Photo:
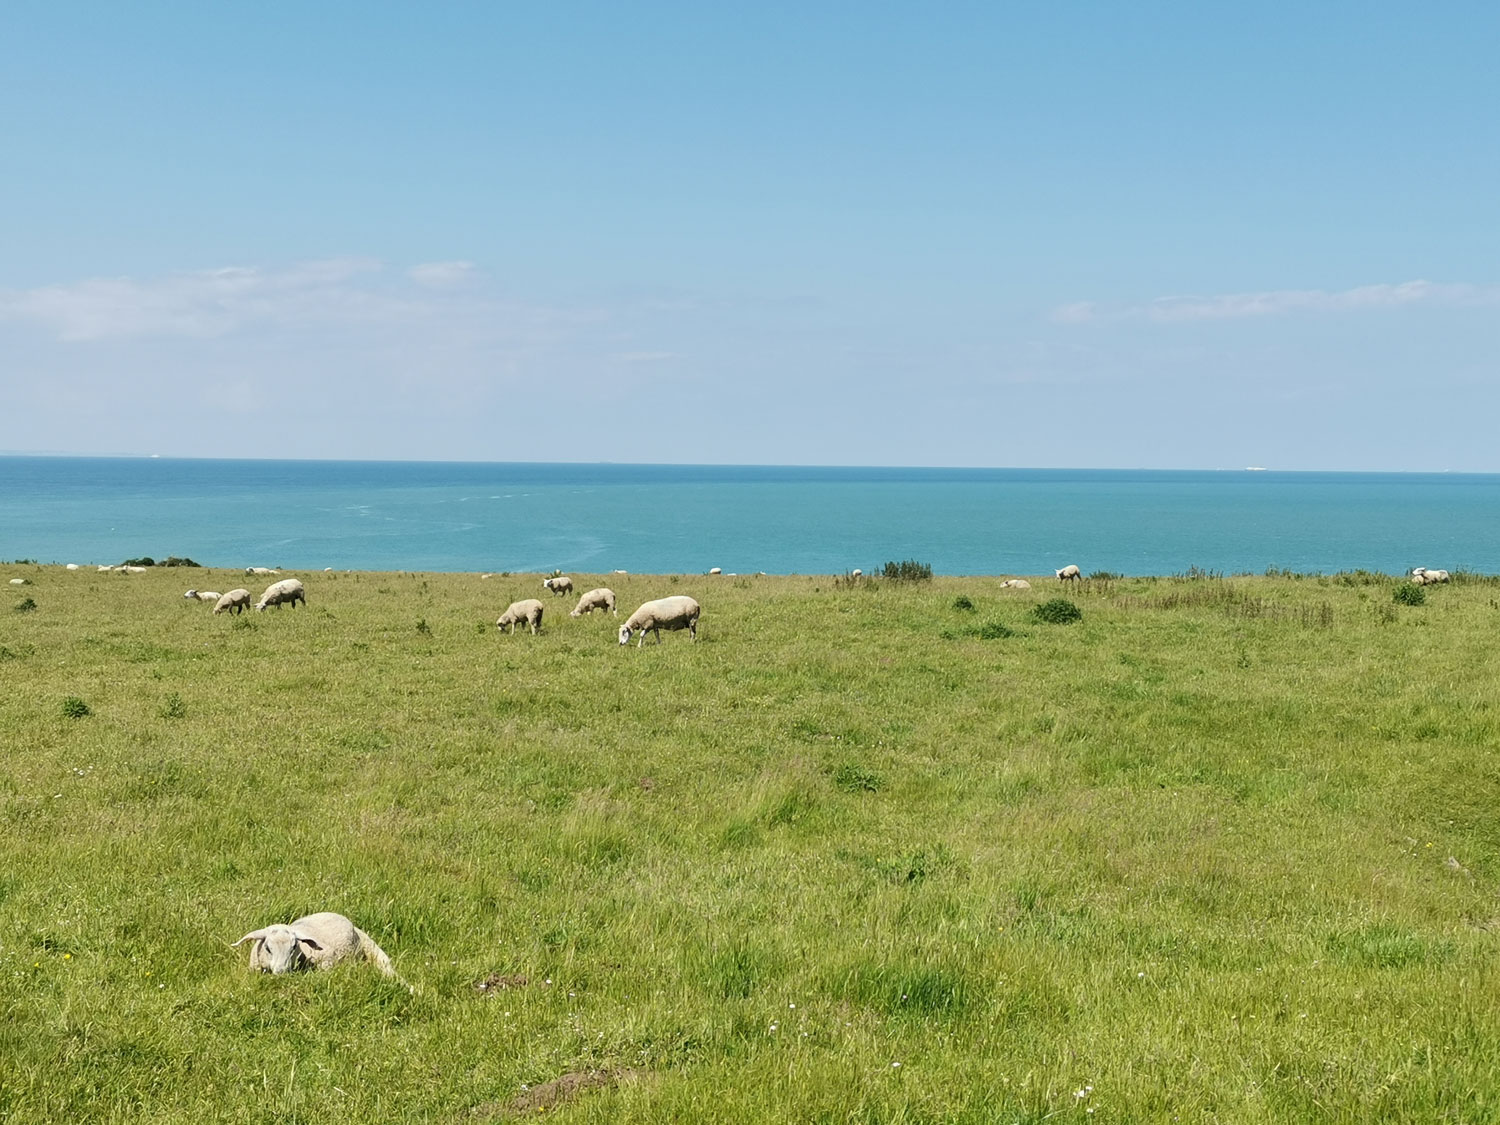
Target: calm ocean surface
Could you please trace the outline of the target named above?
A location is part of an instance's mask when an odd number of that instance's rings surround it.
[[[1212,570],[1261,572],[1270,566],[1328,573],[1357,567],[1396,573],[1417,565],[1500,573],[1500,475],[1088,470],[845,468],[204,460],[0,456],[0,559],[115,564],[128,557],[183,555],[208,565],[356,569],[693,572],[720,565],[726,572],[836,573],[914,557],[947,574],[1039,574],[1068,563],[1131,574],[1172,574],[1194,565]]]

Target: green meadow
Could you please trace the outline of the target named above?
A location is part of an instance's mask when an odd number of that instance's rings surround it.
[[[15,563],[0,611],[0,1120],[11,1122],[462,1122],[539,1117],[568,1122],[1476,1122],[1500,1120],[1500,660],[1500,580],[1461,574],[1409,606],[1384,575],[1100,579],[1003,591],[994,577],[894,582],[822,577],[574,576],[578,590],[612,585],[622,614],[572,619],[535,574],[305,573],[307,607],[219,617],[182,591],[265,585],[236,572],[171,568],[125,576]],[[279,977],[249,972],[242,933],[321,909],[346,913],[393,957],[401,982],[360,964]],[[619,648],[617,625],[643,599],[689,593],[704,606],[698,634]],[[513,598],[547,602],[541,635],[500,635],[493,622]],[[1082,620],[1053,624],[1033,612],[1061,594]]]

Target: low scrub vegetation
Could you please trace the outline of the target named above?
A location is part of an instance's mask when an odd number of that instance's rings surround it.
[[[703,602],[700,638],[620,649],[615,618],[550,613],[541,636],[499,637],[493,620],[542,575],[308,574],[306,609],[217,618],[169,570],[119,578],[47,565],[30,575],[43,612],[3,615],[0,706],[0,1119],[28,1121],[474,1121],[535,1117],[574,1122],[738,1121],[1480,1121],[1492,1119],[1500,1040],[1495,943],[1500,924],[1494,586],[1481,575],[1434,590],[1419,613],[1397,604],[1382,583],[1301,576],[1133,579],[1074,584],[1068,601],[974,577],[849,583],[771,576],[744,584],[574,573],[578,586],[611,585],[623,606],[679,591]],[[320,909],[346,913],[392,956],[403,982],[358,965],[283,978],[250,974],[241,934]],[[1055,629],[1033,611],[1062,601],[1084,621]],[[229,590],[243,574],[208,569],[193,584]]]

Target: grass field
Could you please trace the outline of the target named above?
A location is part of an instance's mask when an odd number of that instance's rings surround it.
[[[1049,625],[1031,611],[1060,592],[1052,579],[1014,592],[985,577],[894,583],[810,577],[574,577],[615,586],[623,616],[571,618],[534,575],[306,574],[308,607],[217,617],[182,591],[253,584],[234,571],[158,570],[132,576],[9,564],[0,648],[0,1120],[20,1122],[451,1122],[543,1115],[561,1121],[1076,1122],[1500,1121],[1500,761],[1500,581],[1461,575],[1414,607],[1393,601],[1395,580],[1372,575],[1094,580],[1065,591],[1083,620]],[[361,965],[283,977],[253,974],[230,943],[250,929],[324,908],[346,913],[383,945],[412,990]],[[704,605],[699,637],[620,649],[616,626],[642,599],[689,592]],[[511,599],[547,601],[542,635],[498,635],[493,622]]]

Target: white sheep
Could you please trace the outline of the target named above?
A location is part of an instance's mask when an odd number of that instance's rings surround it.
[[[122,565],[114,569],[120,572],[131,574],[139,574],[147,572],[147,568],[142,566],[128,565]]]
[[[1028,580],[1017,578],[1004,580],[1000,585],[1001,589],[1030,589],[1031,585]]]
[[[249,957],[249,967],[253,970],[281,974],[304,968],[327,969],[344,960],[352,959],[372,961],[385,976],[396,976],[395,970],[388,956],[375,941],[343,915],[331,912],[319,912],[302,917],[288,924],[274,924],[248,933],[230,946],[236,947],[247,941],[253,942]]]
[[[573,589],[573,583],[570,577],[564,576],[556,576],[544,580],[543,587],[551,590],[554,595],[565,595],[571,593]]]
[[[66,564],[66,569],[71,571],[75,571],[80,569],[79,564],[74,563]]]
[[[241,613],[251,605],[251,595],[248,589],[238,588],[227,592],[220,597],[214,607],[213,611],[214,615],[231,610],[236,613]]]
[[[1056,570],[1055,574],[1060,581],[1077,581],[1081,579],[1081,569],[1075,564],[1069,564],[1063,568]]]
[[[722,571],[720,567],[712,567],[707,573],[712,576],[717,576],[722,574]]]
[[[850,573],[851,578],[858,579],[862,577],[862,570],[858,568],[854,568]]]
[[[544,604],[539,599],[524,599],[511,604],[496,622],[498,628],[514,633],[515,625],[523,623],[528,624],[532,635],[536,634],[541,623],[544,611]]]
[[[275,605],[279,610],[280,604],[291,603],[295,609],[299,602],[305,606],[306,602],[304,585],[300,580],[294,578],[281,580],[267,587],[254,607],[258,612]]]
[[[617,614],[616,597],[613,591],[607,588],[597,588],[582,594],[576,607],[570,612],[570,616],[575,618],[591,612],[595,609],[606,610],[613,614]]]
[[[1427,584],[1441,583],[1446,583],[1450,581],[1450,575],[1448,571],[1439,569],[1423,568],[1423,575],[1424,579]]]
[[[110,565],[98,565],[96,570],[100,573],[107,573],[112,572],[115,568]]]
[[[16,586],[22,586],[28,584],[27,580],[24,578],[16,578],[9,580],[9,584]]]
[[[223,596],[221,593],[210,591],[201,591],[194,589],[190,589],[185,593],[184,597],[190,600],[195,599],[201,602],[212,603],[217,603],[219,599]]]
[[[628,644],[632,632],[640,630],[639,648],[648,632],[655,632],[657,643],[661,643],[660,630],[665,629],[673,631],[685,628],[689,630],[691,638],[696,641],[696,626],[701,612],[699,603],[691,597],[679,595],[646,602],[641,605],[619,629],[619,644],[623,646]]]
[[[278,570],[272,568],[260,567],[245,567],[245,574],[252,576],[269,576],[279,574]]]

